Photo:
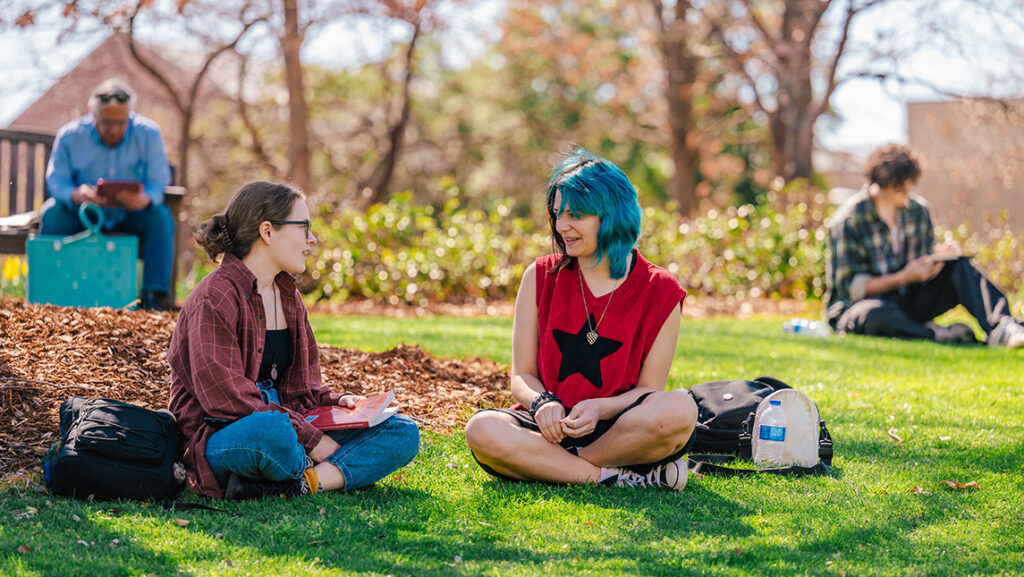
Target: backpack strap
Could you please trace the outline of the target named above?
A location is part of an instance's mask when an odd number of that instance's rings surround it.
[[[755,415],[755,412],[751,412],[745,420],[744,419],[742,430],[739,436],[739,453],[741,458],[748,461],[752,460],[752,428]]]
[[[767,385],[777,391],[784,389],[791,389],[792,387],[786,383],[780,380],[773,377],[763,375],[754,379],[754,381]]]
[[[830,467],[832,462],[833,454],[833,442],[824,420],[820,420],[819,447],[819,458],[821,462]]]
[[[732,455],[694,454],[688,456],[688,467],[694,474],[710,474],[718,476],[749,476],[764,473],[788,476],[796,476],[828,474],[831,466],[820,461],[812,467],[792,466],[788,467],[761,469],[743,469],[724,466],[738,458]]]

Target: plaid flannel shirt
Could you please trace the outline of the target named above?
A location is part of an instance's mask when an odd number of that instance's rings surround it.
[[[262,299],[256,289],[256,278],[243,262],[229,254],[224,256],[219,268],[205,277],[189,295],[178,317],[167,355],[172,375],[170,406],[183,440],[183,460],[186,466],[189,488],[198,494],[221,498],[223,492],[205,458],[206,441],[217,429],[205,421],[206,416],[234,422],[256,411],[279,411],[289,415],[299,443],[309,450],[319,442],[324,433],[303,419],[303,414],[314,406],[335,404],[341,395],[322,385],[318,347],[292,275],[282,272],[276,278],[291,339],[292,362],[277,385],[281,404],[265,404],[256,385],[266,334],[266,315]]]
[[[906,204],[898,209],[896,239],[901,249],[897,252],[892,249],[893,234],[882,220],[868,191],[864,189],[845,201],[834,214],[829,231],[829,249],[826,274],[827,288],[825,299],[827,315],[830,320],[838,319],[849,306],[866,296],[864,291],[867,278],[893,273],[903,269],[910,261],[922,255],[931,254],[934,244],[934,231],[927,203],[923,198],[912,195]]]

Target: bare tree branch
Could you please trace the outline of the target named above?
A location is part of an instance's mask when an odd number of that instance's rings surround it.
[[[179,183],[188,188],[188,150],[191,143],[191,126],[194,108],[199,88],[212,63],[222,54],[234,48],[253,25],[264,20],[262,16],[244,23],[241,29],[231,41],[218,47],[207,55],[200,69],[195,75],[188,89],[188,99],[183,99],[164,72],[160,71],[156,65],[140,51],[136,41],[135,24],[141,10],[148,3],[140,1],[136,3],[135,7],[128,19],[128,28],[126,36],[129,50],[136,62],[163,86],[174,102],[181,116],[181,140],[179,144]]]
[[[238,80],[239,92],[237,103],[240,117],[250,138],[252,150],[261,162],[278,177],[286,172],[282,167],[278,166],[270,156],[256,126],[252,120],[249,109],[249,105],[245,98],[243,88],[246,84],[247,78],[248,59],[239,54],[240,60]]]
[[[778,39],[773,36],[768,26],[758,14],[753,4],[752,0],[741,0],[750,18],[750,21],[769,47],[774,47],[779,45]]]
[[[413,59],[417,42],[421,31],[421,23],[418,19],[413,22],[413,34],[406,52],[405,63],[405,72],[401,94],[402,99],[401,112],[398,119],[388,132],[388,149],[373,170],[368,178],[357,186],[357,191],[360,204],[364,206],[380,202],[386,195],[388,187],[393,176],[397,159],[402,143],[405,129],[409,119],[411,104],[411,93],[410,88],[414,73]],[[368,197],[363,196],[362,191],[367,189],[371,192]]]
[[[771,112],[765,103],[762,97],[756,81],[746,68],[744,56],[735,49],[725,36],[724,30],[717,19],[705,12],[704,13],[705,19],[709,23],[712,33],[719,41],[726,53],[726,57],[733,62],[736,71],[740,73],[746,81],[753,94],[756,107],[764,113],[769,113]]]

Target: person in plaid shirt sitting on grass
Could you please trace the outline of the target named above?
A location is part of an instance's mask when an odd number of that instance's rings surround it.
[[[172,377],[169,408],[178,422],[189,489],[198,494],[214,498],[243,499],[282,495],[288,497],[328,490],[349,491],[369,486],[410,462],[419,450],[419,432],[416,423],[399,413],[372,427],[323,432],[303,417],[315,406],[353,406],[360,397],[331,390],[322,381],[318,346],[294,277],[305,270],[307,260],[318,241],[311,230],[310,213],[301,192],[284,183],[253,180],[234,194],[226,209],[202,223],[193,238],[219,266],[200,281],[187,298],[176,323],[167,355]]]
[[[829,254],[826,273],[827,289],[825,303],[829,323],[838,332],[911,339],[927,339],[941,342],[976,343],[973,330],[962,322],[947,327],[935,324],[932,319],[961,304],[978,322],[990,346],[1024,347],[1024,327],[1010,315],[1007,297],[952,243],[935,244],[933,225],[926,200],[911,193],[922,171],[914,153],[905,146],[890,144],[873,151],[865,170],[868,186],[845,201],[834,214],[829,232]]]

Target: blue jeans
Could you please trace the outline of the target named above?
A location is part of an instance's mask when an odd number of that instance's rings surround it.
[[[170,295],[171,268],[174,246],[174,220],[169,208],[163,204],[136,211],[125,211],[125,218],[108,230],[115,232],[130,233],[140,238],[140,256],[143,261],[143,274],[142,291],[147,292],[158,292]],[[73,207],[51,198],[44,203],[40,220],[40,235],[70,235],[86,230],[78,218],[78,206]]]
[[[221,486],[225,486],[231,472],[248,478],[281,481],[301,477],[307,465],[305,448],[298,443],[295,431],[287,414],[273,411],[253,413],[216,432],[207,440],[206,459]],[[419,446],[419,431],[414,421],[403,415],[395,415],[375,427],[324,432],[341,446],[324,461],[337,466],[345,478],[345,490],[353,490],[370,485],[408,463],[416,456]]]

